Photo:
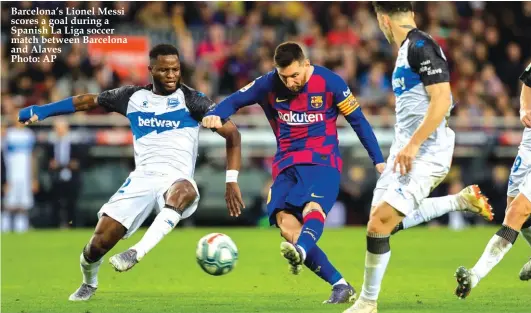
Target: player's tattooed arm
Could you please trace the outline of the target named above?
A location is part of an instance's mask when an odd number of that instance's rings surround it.
[[[93,109],[97,107],[98,107],[98,100],[97,102],[98,95],[96,94],[82,94],[84,95],[80,95],[73,97],[73,101],[74,107],[76,111],[85,111]]]

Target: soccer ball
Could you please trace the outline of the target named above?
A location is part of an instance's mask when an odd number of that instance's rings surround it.
[[[196,251],[196,256],[199,266],[207,273],[211,275],[218,276],[226,274],[232,271],[236,264],[238,259],[238,250],[235,244],[229,236],[221,233],[211,233],[201,238],[198,243]]]

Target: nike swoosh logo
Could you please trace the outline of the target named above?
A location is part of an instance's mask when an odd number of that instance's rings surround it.
[[[318,196],[313,193],[312,192],[311,197],[318,198],[324,198],[324,196]]]
[[[288,100],[289,99],[282,99],[276,98],[276,102],[284,102]]]

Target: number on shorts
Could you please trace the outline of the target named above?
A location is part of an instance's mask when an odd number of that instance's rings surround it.
[[[522,162],[521,156],[517,156],[515,160],[513,165],[512,172],[515,173],[519,168]]]
[[[124,184],[123,184],[118,192],[119,193],[123,193],[126,191],[122,190],[129,185],[131,181],[131,179],[129,178],[127,178]]]

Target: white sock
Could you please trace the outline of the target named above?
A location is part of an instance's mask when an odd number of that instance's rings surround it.
[[[381,284],[388,264],[390,259],[391,253],[390,251],[383,254],[374,254],[367,251],[366,254],[365,265],[364,282],[362,288],[361,297],[367,300],[377,301],[379,293],[381,288]]]
[[[467,223],[462,212],[460,212],[454,211],[449,213],[449,221],[448,225],[450,229],[455,230],[461,230],[467,227]]]
[[[23,233],[28,231],[29,227],[29,217],[27,214],[23,213],[17,213],[14,218],[14,228],[15,232],[19,233]]]
[[[304,262],[306,258],[307,253],[306,252],[304,248],[299,245],[296,246],[301,250],[302,254],[302,262]]]
[[[153,248],[169,233],[170,233],[180,220],[181,218],[180,214],[175,211],[175,210],[167,208],[163,208],[148,229],[145,234],[139,242],[130,248],[137,251],[137,260],[139,261]]]
[[[338,282],[334,283],[333,286],[340,285],[348,285],[345,279],[343,278],[341,278]]]
[[[11,212],[6,210],[1,213],[2,217],[2,222],[1,220],[2,226],[2,232],[10,232],[12,229],[12,214]]]
[[[433,219],[441,216],[447,213],[461,209],[467,206],[460,198],[458,195],[450,195],[448,196],[432,198],[427,198],[423,200],[417,210],[414,211],[410,214],[405,217],[402,222],[404,229],[410,228]]]
[[[522,235],[531,247],[531,227],[527,228],[521,229],[521,233]]]
[[[83,254],[84,253],[81,253],[80,260],[80,266],[83,276],[83,283],[87,284],[95,288],[97,288],[98,284],[98,273],[100,266],[103,262],[103,258],[102,257],[99,261],[92,263],[88,263]]]
[[[486,276],[502,259],[507,252],[511,249],[512,243],[501,237],[495,234],[488,243],[482,255],[478,261],[475,265],[471,270],[473,274],[475,274],[472,278],[472,289],[478,284],[480,280]]]

